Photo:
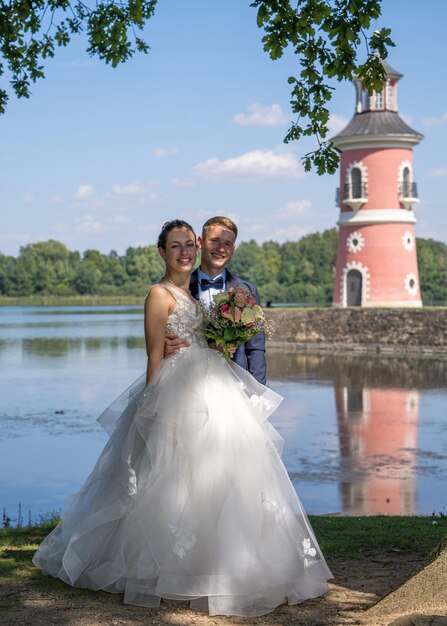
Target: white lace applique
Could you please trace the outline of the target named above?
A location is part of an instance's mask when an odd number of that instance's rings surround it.
[[[127,462],[129,476],[128,477],[127,491],[129,495],[135,495],[137,492],[137,481],[136,474],[135,470],[131,467],[131,456],[129,455]]]
[[[180,559],[183,559],[187,551],[191,549],[197,541],[197,537],[194,531],[198,526],[195,521],[191,520],[189,523],[180,524],[173,522],[169,523],[168,527],[171,532],[177,539],[177,540],[173,548],[173,552],[178,555]]]
[[[174,367],[176,364],[178,360],[185,352],[189,348],[185,347],[182,347],[170,357],[170,361],[171,367]]]
[[[250,402],[259,410],[264,411],[268,411],[272,409],[274,404],[262,396],[253,394],[250,397]]]
[[[261,495],[263,505],[266,511],[270,513],[274,518],[275,522],[278,523],[284,518],[285,514],[285,508],[281,506],[276,502],[272,500],[266,498],[264,494]]]
[[[311,564],[311,559],[312,559],[316,556],[316,549],[312,546],[310,538],[305,538],[302,542],[304,556],[304,564],[307,566]],[[310,559],[306,557],[310,557],[312,558]]]
[[[203,323],[203,313],[198,303],[181,290],[166,284],[163,286],[170,291],[176,300],[176,306],[173,312],[169,315],[166,327],[166,332],[174,334],[183,339],[187,340],[191,347],[207,347],[207,343],[201,331],[201,327]],[[182,347],[175,353],[169,357],[171,365],[173,368],[180,357],[188,351],[188,347]]]

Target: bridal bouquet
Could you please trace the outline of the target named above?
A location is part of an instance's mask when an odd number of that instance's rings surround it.
[[[246,287],[238,286],[226,291],[221,291],[213,297],[213,304],[205,313],[204,337],[215,342],[218,349],[228,358],[235,352],[239,344],[244,343],[262,331],[271,334],[271,323],[266,320],[262,308],[257,304],[254,296]]]

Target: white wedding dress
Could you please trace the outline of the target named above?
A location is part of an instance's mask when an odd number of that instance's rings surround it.
[[[199,306],[182,291],[168,287],[178,303],[168,320],[168,330],[188,339],[191,346],[164,360],[147,387],[142,376],[98,418],[111,436],[81,491],[70,498],[61,522],[43,542],[32,560],[42,571],[78,587],[124,594],[124,602],[149,607],[158,607],[161,599],[190,601],[190,606],[215,614],[250,616],[265,614],[284,602],[292,604],[326,593],[328,579],[332,577],[279,455],[283,440],[267,420],[282,398],[216,351],[208,348],[198,329],[203,317]]]

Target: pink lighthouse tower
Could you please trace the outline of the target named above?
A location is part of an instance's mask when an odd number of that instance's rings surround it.
[[[381,92],[368,93],[360,80],[356,80],[356,113],[347,126],[331,140],[341,151],[340,187],[337,191],[337,203],[340,207],[339,230],[333,305],[339,307],[353,306],[372,307],[422,307],[417,261],[413,206],[418,202],[417,186],[413,178],[413,146],[420,142],[423,136],[410,128],[399,116],[397,108],[397,83],[402,76],[386,62],[382,61],[387,76]]]

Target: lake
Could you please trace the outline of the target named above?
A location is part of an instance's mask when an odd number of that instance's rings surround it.
[[[293,483],[308,514],[339,513],[350,515],[447,513],[447,359],[382,357],[368,354],[315,354],[268,350],[269,386],[285,397],[271,421],[285,439],[283,458]],[[0,307],[0,398],[0,505],[16,523],[19,513],[19,503],[25,522],[63,508],[65,497],[79,489],[108,438],[95,419],[113,399],[144,371],[146,358],[142,328],[142,309],[134,306],[8,307]]]

